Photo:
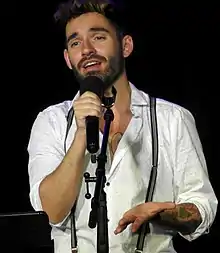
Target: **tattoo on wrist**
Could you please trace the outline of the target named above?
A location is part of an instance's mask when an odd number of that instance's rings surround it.
[[[202,221],[200,213],[198,209],[195,204],[189,203],[183,203],[185,204],[180,204],[175,207],[174,209],[168,210],[161,212],[159,216],[160,216],[159,223],[163,226],[165,226],[175,230],[184,234],[189,234],[195,231]]]

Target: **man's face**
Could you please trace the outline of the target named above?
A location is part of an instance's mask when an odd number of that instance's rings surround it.
[[[105,90],[116,81],[124,71],[124,58],[122,48],[122,43],[118,39],[115,28],[113,27],[105,17],[97,13],[86,13],[70,21],[66,27],[67,49],[65,52],[65,58],[69,67],[73,70],[78,81],[81,82],[86,76],[93,75],[100,77],[105,82]]]

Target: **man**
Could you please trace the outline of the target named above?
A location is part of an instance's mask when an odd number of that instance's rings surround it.
[[[152,202],[145,203],[145,199],[150,175],[152,150],[151,143],[149,107],[149,96],[135,87],[127,78],[124,60],[132,53],[133,47],[132,37],[124,32],[120,25],[114,18],[112,6],[104,1],[86,1],[82,4],[71,1],[62,5],[58,11],[58,19],[65,29],[66,47],[64,51],[64,57],[68,67],[74,71],[76,78],[80,82],[90,75],[99,77],[104,83],[106,97],[112,96],[113,87],[118,91],[112,109],[115,118],[111,124],[108,142],[107,161],[105,165],[107,182],[105,188],[107,198],[109,253],[134,252],[138,237],[137,230],[144,221],[150,221],[150,233],[146,236],[143,252],[175,252],[172,242],[172,236],[177,232],[190,242],[208,231],[214,220],[217,208],[217,200],[209,180],[205,160],[193,117],[189,111],[177,105],[157,98],[157,115],[159,146],[159,154],[158,173]],[[77,240],[79,252],[86,253],[97,253],[96,228],[92,229],[88,225],[89,214],[91,210],[91,199],[85,199],[86,186],[83,176],[84,172],[89,172],[94,177],[97,165],[91,162],[90,155],[86,149],[86,129],[85,118],[90,115],[99,117],[100,125],[100,137],[102,141],[105,122],[103,116],[105,109],[99,96],[92,92],[86,91],[81,96],[78,92],[73,100],[53,105],[38,114],[33,126],[28,147],[29,157],[30,199],[35,210],[43,210],[48,214],[52,229],[52,236],[55,246],[55,253],[71,253],[70,211],[76,203],[75,215]],[[72,107],[75,114],[66,139],[67,116]],[[95,183],[89,182],[89,192],[94,193]]]

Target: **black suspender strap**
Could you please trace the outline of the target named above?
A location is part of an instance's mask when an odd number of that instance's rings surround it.
[[[78,251],[77,242],[76,229],[75,220],[75,216],[76,200],[75,203],[71,210],[70,217],[71,240],[71,249],[72,253],[77,253]],[[68,134],[69,130],[71,126],[74,114],[74,111],[72,107],[68,113],[67,118],[67,126],[65,138],[64,145],[64,150],[66,154],[66,141]]]
[[[70,223],[71,221],[71,249],[72,253],[76,253],[78,252],[77,241],[76,231],[75,218],[75,214],[74,216],[76,205],[76,201],[72,209],[71,210],[71,215],[70,213],[71,218]]]
[[[74,114],[74,111],[72,106],[71,109],[70,109],[66,118],[67,122],[67,126],[66,131],[64,143],[64,150],[65,154],[67,152],[66,147],[66,142],[69,131],[71,127]]]
[[[150,115],[151,125],[152,147],[152,166],[151,171],[148,188],[146,196],[145,202],[148,202],[152,201],[157,175],[158,153],[158,136],[157,127],[156,106],[156,98],[154,97],[149,96],[150,98]],[[72,253],[76,253],[78,252],[77,241],[76,231],[75,220],[75,214],[74,216],[76,205],[76,201],[71,211],[70,217],[71,227],[71,247]],[[139,235],[136,248],[135,253],[142,253],[143,251],[144,242],[146,234],[150,232],[149,225],[148,221],[141,226],[141,227],[139,231]],[[66,141],[68,134],[70,128],[72,123],[74,112],[72,108],[68,113],[67,118],[67,127],[64,145],[64,149],[66,153]]]
[[[156,98],[150,96],[150,112],[151,126],[152,146],[152,165],[149,182],[146,197],[145,202],[151,202],[153,198],[154,190],[156,182],[157,174],[158,154],[158,131],[157,127],[156,106]],[[143,252],[144,242],[146,234],[150,232],[149,223],[150,222],[146,222],[140,227],[139,231],[139,234],[136,247],[135,253],[141,253]]]

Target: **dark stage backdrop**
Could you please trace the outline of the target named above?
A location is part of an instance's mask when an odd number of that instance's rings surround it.
[[[146,0],[146,6],[140,5],[141,1],[127,1],[128,23],[134,39],[134,51],[132,55],[127,61],[127,66],[129,79],[139,88],[151,94],[174,102],[183,105],[192,112],[195,118],[207,161],[211,181],[218,197],[220,193],[218,172],[219,168],[219,117],[217,88],[219,84],[219,56],[220,6],[208,4],[187,5],[149,4]],[[77,84],[72,74],[65,64],[63,57],[63,49],[62,38],[53,23],[53,14],[58,1],[33,1],[12,4],[10,1],[1,13],[3,20],[1,24],[1,91],[1,155],[0,212],[15,212],[32,210],[29,200],[29,187],[27,169],[28,158],[27,151],[27,145],[32,124],[38,112],[51,104],[58,103],[66,99],[72,99],[77,90]],[[220,237],[218,230],[219,219],[218,214],[216,220],[209,234],[202,237],[194,242],[190,243],[179,237],[175,239],[177,249],[181,252],[206,252],[206,248],[217,245],[217,241]]]

